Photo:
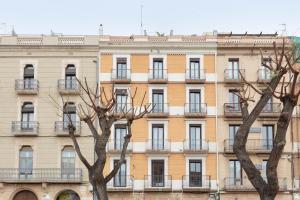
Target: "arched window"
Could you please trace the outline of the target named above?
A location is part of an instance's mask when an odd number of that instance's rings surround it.
[[[34,123],[33,124],[34,116],[34,107],[32,103],[30,102],[24,102],[22,106],[21,113],[21,129],[25,129],[23,130],[29,129],[33,129]]]
[[[61,192],[60,191],[59,195],[58,195],[56,200],[80,200],[79,195],[75,192],[71,190],[65,190]]]
[[[27,190],[23,190],[19,192],[14,196],[13,200],[38,200],[37,196],[31,191]]]
[[[34,69],[33,65],[29,64],[27,64],[24,68],[24,72],[23,76],[24,80],[24,89],[34,89]]]
[[[31,178],[32,174],[33,166],[33,149],[29,146],[24,146],[20,149],[19,154],[19,170],[20,178]]]
[[[71,64],[67,65],[67,66],[65,70],[65,89],[76,89],[76,69],[75,65]]]
[[[75,174],[75,151],[73,147],[71,146],[68,146],[64,147],[61,153],[61,162],[62,178],[74,178]]]
[[[69,102],[67,103],[66,103],[64,107],[63,120],[63,125],[64,129],[68,129],[68,125],[69,125],[71,119],[71,121],[75,128],[76,126],[76,106],[73,102]]]

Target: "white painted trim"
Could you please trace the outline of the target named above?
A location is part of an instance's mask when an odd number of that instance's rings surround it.
[[[167,62],[167,55],[166,53],[162,54],[158,53],[150,53],[149,56],[149,69],[152,69],[153,67],[153,59],[156,58],[162,58],[163,60],[163,69],[166,70],[167,70],[167,65],[168,67]]]
[[[196,124],[197,126],[197,124],[201,125],[202,140],[205,141],[205,121],[203,120],[189,120],[187,121],[186,122],[186,141],[190,140],[189,139],[189,126],[192,124]]]
[[[38,60],[32,59],[24,59],[20,60],[20,79],[23,79],[24,77],[24,67],[28,64],[29,64],[33,65],[34,71],[34,79],[39,79],[37,78],[38,72],[37,74],[38,68]]]
[[[113,74],[113,71],[115,71],[117,68],[117,58],[124,58],[125,56],[126,60],[127,74],[128,77],[131,77],[131,55],[129,54],[113,54],[112,69],[111,73]]]
[[[75,66],[76,70],[76,76],[79,80],[81,78],[80,73],[81,73],[80,70],[80,60],[78,59],[64,59],[63,61],[62,59],[61,66],[61,79],[65,79],[65,70],[67,66],[67,65],[72,64]]]
[[[148,94],[149,98],[148,96],[149,100],[148,98],[149,103],[152,103],[152,92],[155,88],[155,90],[159,89],[163,90],[164,94],[164,104],[168,103],[168,97],[167,93],[168,95],[167,86],[165,85],[149,85],[149,96]]]
[[[203,54],[197,54],[199,55],[195,54],[186,54],[186,71],[189,70],[190,60],[192,58],[197,58],[198,60],[198,57],[200,61],[199,65],[200,63],[200,70],[203,69],[204,69],[204,59]]]
[[[206,172],[206,159],[207,158],[196,155],[193,155],[195,156],[190,156],[186,157],[186,164],[185,162],[186,166],[185,164],[186,168],[186,174],[184,175],[189,175],[189,160],[201,160],[202,162],[202,175],[207,175]]]
[[[160,121],[155,120],[151,121],[153,120],[149,121],[148,122],[148,139],[151,140],[152,140],[152,125],[155,124],[162,124],[164,127],[164,139],[167,140],[168,138],[168,121],[166,120],[158,120]]]
[[[148,174],[146,175],[153,175],[151,174],[152,170],[152,166],[151,164],[152,162],[150,161],[155,160],[164,160],[164,175],[167,176],[168,176],[168,157],[166,156],[160,156],[158,155],[156,156],[152,155],[154,156],[149,156],[148,159]]]
[[[121,121],[114,122],[111,127],[111,131],[110,140],[113,141],[114,141],[115,131],[115,125],[119,124],[124,125],[126,125],[126,121],[125,120],[121,120]],[[126,127],[126,134],[128,134],[128,130]]]
[[[204,99],[205,91],[205,87],[203,86],[193,85],[190,85],[186,86],[186,103],[190,103],[189,100],[189,96],[190,90],[200,90],[201,99],[201,103],[205,103],[204,101],[205,97]]]
[[[125,157],[126,163],[126,174],[127,178],[131,175],[130,170],[130,163],[131,165],[130,160],[130,156],[126,155]],[[113,161],[116,160],[120,160],[120,156],[115,155],[111,155],[110,158],[110,172],[113,168]],[[127,181],[129,181],[128,179]]]

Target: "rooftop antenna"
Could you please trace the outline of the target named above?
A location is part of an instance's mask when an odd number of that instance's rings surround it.
[[[104,32],[103,27],[103,26],[104,25],[100,24],[99,29],[99,35],[103,36],[101,35],[103,35],[103,30]]]
[[[141,19],[139,20],[141,20],[140,25],[140,32],[142,36],[143,32],[143,6],[141,3],[140,10],[140,15]]]
[[[282,35],[281,36],[287,35],[286,34],[286,25],[287,24],[283,23],[279,25],[283,26],[282,27],[281,32],[282,30]]]

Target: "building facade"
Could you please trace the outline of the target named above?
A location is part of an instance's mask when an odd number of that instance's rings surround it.
[[[262,88],[272,75],[261,67],[260,48],[266,56],[272,52],[272,41],[283,42],[277,35],[217,34],[207,34],[199,36],[1,36],[0,49],[0,87],[2,91],[0,121],[0,200],[21,200],[26,199],[49,200],[65,200],[65,198],[88,200],[93,199],[92,189],[88,181],[87,171],[77,157],[71,140],[67,134],[66,127],[68,122],[67,113],[76,125],[78,140],[84,154],[91,163],[94,159],[93,142],[89,129],[76,116],[76,105],[81,102],[76,78],[81,79],[86,78],[91,86],[98,84],[107,91],[115,90],[117,102],[117,112],[129,107],[129,93],[137,88],[135,104],[139,105],[146,91],[146,104],[150,104],[153,109],[148,115],[133,123],[133,134],[126,157],[126,163],[122,165],[118,173],[108,184],[108,188],[110,199],[134,199],[138,200],[171,199],[258,199],[258,195],[242,170],[232,150],[233,140],[236,131],[241,123],[241,113],[237,98],[232,90],[241,85],[240,70],[250,82]],[[272,98],[251,129],[247,147],[256,166],[264,174],[268,155],[272,146],[273,137],[281,107],[277,100]],[[299,188],[299,162],[298,109],[296,109],[287,136],[287,142],[278,168],[280,187],[278,199],[296,199]],[[121,121],[113,125],[111,137],[107,147],[108,158],[105,170],[108,173],[119,158],[123,138],[127,131],[125,125]],[[68,99],[65,113],[58,109],[55,100],[62,107],[61,96]]]

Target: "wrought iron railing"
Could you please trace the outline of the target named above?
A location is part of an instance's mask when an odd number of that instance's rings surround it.
[[[245,72],[245,70],[243,69],[225,69],[224,72],[224,80],[227,81],[241,81],[242,79],[242,75],[244,78]]]
[[[62,80],[58,80],[58,88],[60,92],[80,92],[80,86],[77,80],[72,80],[60,79]]]
[[[15,80],[15,90],[18,92],[27,92],[34,93],[38,92],[39,86],[39,81],[35,79],[17,79],[19,80]]]
[[[172,177],[169,175],[146,175],[144,181],[144,187],[145,189],[162,188],[167,188],[171,189],[172,187]]]
[[[185,115],[206,115],[207,113],[207,104],[205,103],[186,103],[185,106]]]
[[[36,121],[13,121],[12,124],[12,132],[25,132],[38,133],[39,125],[40,124]]]
[[[192,69],[187,69],[185,75],[186,82],[187,81],[205,81],[206,79],[206,71],[203,69],[198,69],[190,70]]]
[[[112,75],[111,79],[116,81],[118,80],[123,81],[132,79],[131,78],[131,76],[130,69],[113,69],[112,72],[111,77]]]
[[[206,189],[210,189],[211,187],[211,180],[210,176],[206,175],[184,175],[182,178],[182,185],[183,189],[196,188]]]
[[[170,151],[170,142],[166,139],[149,139],[148,141],[147,139],[146,146],[146,150],[149,151],[161,152]]]
[[[209,148],[208,141],[204,140],[200,140],[190,139],[189,140],[185,140],[183,143],[183,147],[184,151],[199,152],[208,151]]]

